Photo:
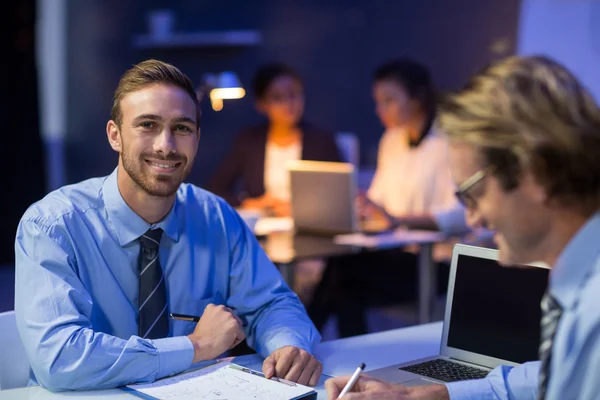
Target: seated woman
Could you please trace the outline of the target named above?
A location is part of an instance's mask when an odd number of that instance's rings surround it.
[[[304,103],[303,85],[299,74],[287,65],[278,63],[261,66],[255,74],[253,81],[253,89],[258,111],[266,117],[266,122],[246,129],[238,135],[231,150],[213,176],[209,185],[209,190],[226,199],[232,206],[244,209],[257,209],[267,211],[277,216],[285,216],[289,214],[289,176],[285,166],[287,161],[300,159],[306,160],[339,162],[340,158],[333,134],[303,121]]]
[[[386,218],[396,225],[400,222],[407,224],[412,220],[420,220],[425,227],[436,228],[435,215],[456,205],[454,194],[455,189],[448,166],[446,138],[435,132],[434,125],[436,109],[436,94],[428,69],[412,60],[402,59],[390,62],[380,67],[374,74],[373,93],[376,105],[376,113],[386,129],[380,140],[376,172],[365,199],[363,210],[367,217],[375,216]]]
[[[399,224],[422,228],[446,228],[452,225],[459,229],[466,224],[460,210],[449,213],[456,209],[455,188],[449,171],[446,139],[435,131],[436,96],[429,69],[410,59],[401,59],[387,63],[376,70],[373,81],[373,95],[376,105],[376,113],[386,129],[380,141],[376,171],[368,192],[358,201],[364,219],[385,219],[394,226]],[[341,337],[367,333],[365,311],[367,307],[394,304],[416,298],[417,267],[415,255],[402,248],[382,251],[359,253],[330,260],[308,310],[310,315],[319,330],[331,314],[337,314],[339,331]],[[447,268],[439,274],[442,285],[447,278]]]

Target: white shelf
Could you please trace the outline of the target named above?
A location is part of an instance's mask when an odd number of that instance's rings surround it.
[[[227,47],[254,46],[259,44],[262,40],[262,36],[258,31],[250,30],[233,30],[231,31],[216,31],[212,32],[206,31],[201,32],[175,33],[168,37],[154,37],[147,34],[134,36],[133,41],[133,46],[140,49],[163,48],[183,48],[206,47]]]

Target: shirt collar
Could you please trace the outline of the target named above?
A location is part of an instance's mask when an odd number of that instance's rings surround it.
[[[403,146],[411,150],[416,150],[421,148],[427,141],[436,137],[437,133],[433,127],[428,130],[426,134],[422,135],[416,143],[410,140],[408,132],[404,128],[396,127],[387,129],[384,133],[384,135],[394,137],[400,137],[402,142]]]
[[[577,295],[582,284],[588,280],[589,275],[593,273],[600,256],[600,246],[598,246],[598,238],[600,235],[600,212],[598,212],[589,219],[570,241],[559,257],[551,272],[550,279],[550,292],[562,306],[564,308],[571,308],[576,306]]]
[[[108,213],[109,219],[113,226],[120,245],[124,246],[136,240],[149,229],[154,229],[161,228],[167,236],[177,243],[180,233],[177,215],[179,206],[177,196],[174,205],[166,217],[156,224],[150,224],[145,221],[129,207],[121,195],[118,186],[117,179],[118,167],[105,180],[103,186],[103,196],[106,209]]]
[[[415,148],[419,146],[427,136],[431,133],[433,124],[435,119],[435,113],[431,113],[431,114],[427,116],[427,118],[426,122],[423,127],[419,138],[415,141],[410,140],[409,145],[411,148]]]

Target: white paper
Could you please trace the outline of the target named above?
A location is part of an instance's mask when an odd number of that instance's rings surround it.
[[[187,373],[164,379],[148,384],[131,385],[127,387],[157,399],[206,400],[224,400],[245,399],[268,400],[290,400],[314,391],[310,388],[302,385],[292,386],[232,368],[230,362],[222,362]]]
[[[257,235],[266,235],[277,232],[291,232],[294,228],[294,223],[292,218],[288,217],[265,217],[267,218],[262,218],[257,221],[254,227],[254,233]]]

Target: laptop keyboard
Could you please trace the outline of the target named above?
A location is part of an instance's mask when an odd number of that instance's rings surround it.
[[[446,382],[450,382],[466,380],[483,378],[487,375],[489,371],[487,371],[452,362],[442,359],[436,359],[429,361],[404,367],[400,367],[399,369]]]

